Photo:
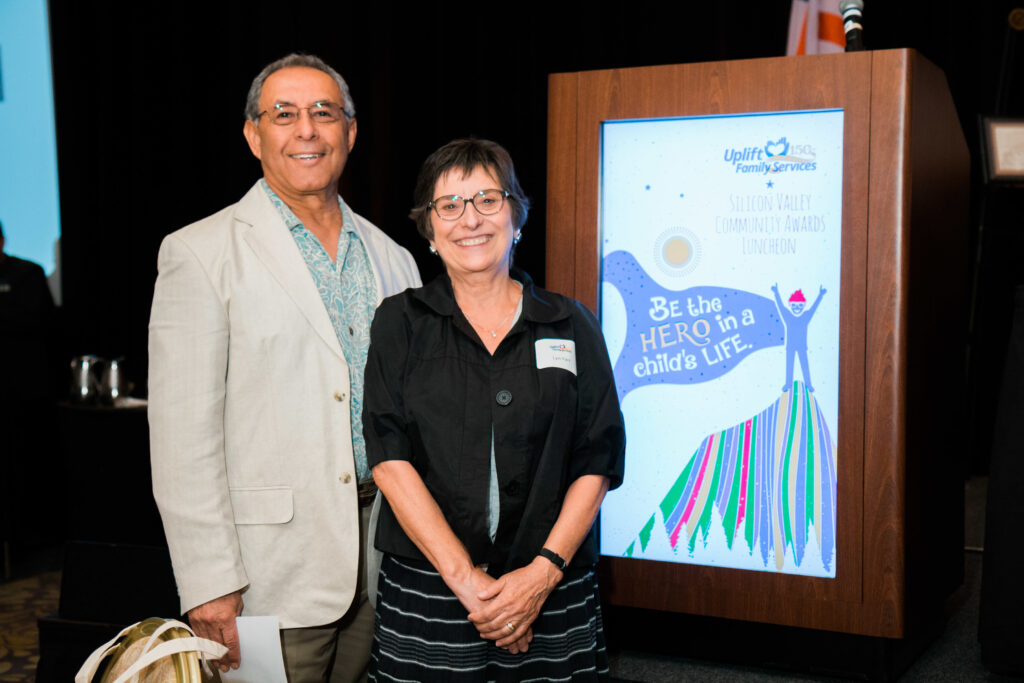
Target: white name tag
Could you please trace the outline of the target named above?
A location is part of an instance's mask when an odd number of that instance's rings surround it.
[[[577,375],[575,348],[575,342],[567,339],[540,339],[535,342],[535,350],[537,361],[537,368],[541,369],[553,367],[566,370]]]

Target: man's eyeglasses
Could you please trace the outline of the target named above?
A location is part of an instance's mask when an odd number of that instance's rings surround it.
[[[258,114],[257,119],[266,113],[273,124],[283,126],[291,125],[298,121],[301,111],[306,110],[311,120],[317,123],[331,123],[350,117],[341,106],[329,101],[318,101],[307,107],[300,107],[290,104],[276,104]]]
[[[495,214],[501,210],[505,198],[510,196],[510,192],[500,189],[485,189],[477,192],[471,197],[462,197],[458,195],[452,195],[442,196],[428,202],[428,206],[432,207],[440,218],[447,221],[452,221],[461,217],[465,211],[467,202],[472,203],[479,214],[484,215]]]

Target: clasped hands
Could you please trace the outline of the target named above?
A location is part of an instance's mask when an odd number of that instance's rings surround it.
[[[562,572],[548,560],[538,557],[531,564],[494,579],[478,567],[474,567],[471,573],[454,591],[468,612],[468,619],[476,626],[482,637],[515,654],[527,651],[533,638],[532,625],[548,596],[562,578]]]

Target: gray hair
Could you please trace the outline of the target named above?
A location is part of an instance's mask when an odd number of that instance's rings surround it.
[[[342,95],[344,112],[349,121],[355,117],[356,111],[347,83],[337,71],[317,56],[297,53],[292,53],[267,65],[253,80],[246,99],[245,112],[246,119],[255,122],[260,114],[259,103],[263,86],[268,77],[279,70],[291,67],[306,67],[316,69],[327,74],[335,81]]]

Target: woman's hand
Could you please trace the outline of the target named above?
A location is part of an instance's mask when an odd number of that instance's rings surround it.
[[[496,581],[479,567],[474,567],[469,575],[460,580],[454,580],[448,584],[450,588],[470,614],[487,609],[488,603],[479,597],[482,593],[486,593]],[[533,636],[531,627],[524,630],[518,628],[517,633],[521,636],[513,642],[498,645],[514,654],[527,651]]]
[[[473,566],[470,558],[463,545],[455,536],[416,470],[407,461],[384,461],[373,468],[374,479],[391,506],[404,531],[423,553],[470,614],[486,610],[486,603],[479,596],[494,584],[495,580],[478,567]],[[513,653],[525,652],[532,638],[532,629],[519,628],[515,639],[499,645]]]
[[[523,653],[528,652],[529,645],[532,641],[533,637],[532,627],[527,627],[526,632],[515,642],[503,648],[514,654]]]
[[[548,560],[538,556],[531,564],[502,576],[476,595],[478,599],[484,602],[483,609],[471,610],[468,618],[478,629],[484,638],[496,641],[496,645],[513,651],[526,651],[532,636],[532,625],[548,596],[562,578],[562,572]]]
[[[484,638],[496,641],[496,645],[512,650],[511,644],[525,652],[532,635],[531,627],[547,598],[563,577],[563,573],[548,559],[537,555],[530,564],[504,575],[477,594],[477,598],[485,602],[483,610],[471,610],[469,616]],[[569,562],[593,523],[609,485],[609,479],[601,475],[583,475],[570,484],[558,518],[544,546]]]
[[[469,613],[473,613],[485,609],[487,604],[478,596],[487,589],[496,581],[479,567],[473,567],[471,571],[465,576],[450,580],[446,580],[446,583]]]

